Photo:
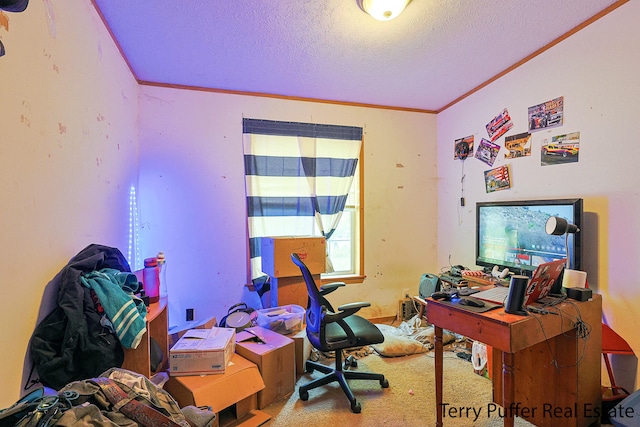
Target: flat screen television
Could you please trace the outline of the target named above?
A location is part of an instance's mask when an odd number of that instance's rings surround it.
[[[582,240],[580,232],[573,234],[559,236],[547,234],[545,230],[546,221],[551,216],[561,217],[581,229],[583,218],[583,200],[579,198],[572,199],[536,200],[481,202],[476,203],[476,265],[490,267],[497,265],[502,269],[506,267],[512,272],[529,275],[535,270],[538,265],[553,260],[566,258],[568,249],[570,269],[582,270]]]

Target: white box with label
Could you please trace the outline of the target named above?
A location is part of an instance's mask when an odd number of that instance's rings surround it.
[[[219,373],[224,373],[227,365],[235,350],[235,336],[236,332],[234,328],[222,328],[214,327],[210,329],[192,329],[187,331],[170,350],[170,375],[176,376],[183,375],[195,375]]]

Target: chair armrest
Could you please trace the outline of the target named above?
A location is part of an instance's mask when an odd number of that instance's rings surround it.
[[[323,315],[323,321],[325,324],[330,323],[336,323],[340,326],[347,336],[346,340],[350,345],[354,345],[357,341],[357,338],[352,330],[344,319],[354,314],[362,308],[372,305],[368,302],[355,302],[342,305],[339,307],[337,312],[325,311]]]
[[[341,287],[346,286],[346,282],[334,282],[323,285],[319,289],[320,294],[324,296],[325,295],[330,293],[336,290],[337,288]]]
[[[343,312],[349,312],[349,315],[353,314],[360,310],[362,308],[368,307],[372,305],[368,302],[352,302],[354,303],[349,303],[342,305],[338,307],[338,311]]]
[[[368,302],[355,302],[342,305],[338,307],[338,311],[334,313],[330,312],[325,312],[324,319],[326,323],[331,323],[336,322],[346,317],[350,316],[354,314],[362,308],[372,305]]]

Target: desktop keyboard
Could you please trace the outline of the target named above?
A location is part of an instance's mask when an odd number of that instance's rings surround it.
[[[475,293],[473,296],[478,299],[489,301],[498,304],[504,304],[508,296],[509,291],[509,287],[495,286],[495,287]]]

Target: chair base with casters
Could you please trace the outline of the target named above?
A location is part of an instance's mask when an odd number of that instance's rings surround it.
[[[306,401],[309,397],[309,390],[337,381],[346,395],[350,403],[352,412],[357,413],[361,413],[361,406],[355,397],[346,380],[372,380],[379,381],[382,388],[389,388],[389,381],[381,374],[366,372],[361,372],[346,370],[350,367],[358,365],[356,361],[351,355],[342,363],[342,351],[338,350],[335,353],[335,367],[331,367],[320,363],[308,360],[305,364],[306,372],[312,373],[316,370],[327,375],[316,379],[309,383],[299,387],[299,396],[301,400]]]

